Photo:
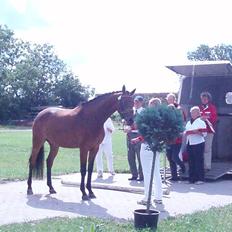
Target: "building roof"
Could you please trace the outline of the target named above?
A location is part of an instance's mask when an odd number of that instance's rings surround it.
[[[195,77],[207,77],[211,76],[226,77],[232,77],[232,66],[230,62],[231,61],[200,61],[196,62],[190,62],[186,64],[181,65],[167,66],[166,67],[171,70],[182,76]]]

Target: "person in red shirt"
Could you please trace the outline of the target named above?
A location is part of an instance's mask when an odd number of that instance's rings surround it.
[[[209,171],[211,169],[212,155],[212,144],[215,131],[215,128],[217,120],[217,110],[215,106],[211,103],[212,99],[212,97],[210,93],[208,92],[202,92],[200,96],[201,100],[201,105],[199,106],[201,113],[201,119],[206,122],[207,128],[207,135],[205,138],[204,160],[204,167],[205,171]]]

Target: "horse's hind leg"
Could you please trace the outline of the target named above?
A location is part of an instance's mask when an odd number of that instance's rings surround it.
[[[38,155],[40,151],[40,150],[43,146],[44,141],[37,142],[35,138],[33,136],[33,146],[31,154],[29,161],[29,174],[28,178],[27,183],[28,184],[27,195],[31,195],[33,194],[32,187],[32,179],[33,169],[35,166]],[[41,152],[43,152],[42,150]]]
[[[59,147],[54,146],[50,144],[50,150],[47,160],[47,186],[48,184],[50,194],[55,194],[56,192],[53,187],[52,184],[51,175],[51,171],[53,163],[54,160],[58,152],[59,148]]]
[[[89,153],[88,166],[88,175],[86,187],[88,189],[89,193],[89,198],[96,198],[95,194],[93,193],[91,185],[91,181],[93,169],[95,157],[98,150],[98,148],[94,148],[96,149],[92,149]]]
[[[82,200],[89,200],[89,198],[85,191],[85,180],[86,170],[87,156],[88,152],[86,150],[80,149],[80,164],[81,180],[80,189],[82,193]]]
[[[33,169],[31,163],[29,165],[29,174],[27,184],[28,184],[27,195],[32,195],[33,194],[32,187],[32,171]]]

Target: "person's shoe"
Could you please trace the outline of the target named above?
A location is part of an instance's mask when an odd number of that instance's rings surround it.
[[[103,172],[101,171],[99,171],[97,175],[97,178],[103,178]]]
[[[185,174],[186,170],[185,166],[184,165],[181,169],[181,173],[184,174]]]
[[[172,182],[176,182],[180,180],[176,177],[177,178],[171,178],[170,181]]]
[[[141,205],[145,205],[146,206],[147,205],[147,201],[145,200],[139,200],[141,201],[137,201],[137,204]],[[151,203],[150,204],[151,206]]]
[[[114,171],[110,171],[110,173],[113,177],[115,174],[115,172]]]
[[[137,177],[133,177],[133,176],[130,178],[127,179],[131,181],[133,180],[137,180]]]
[[[204,181],[196,181],[195,184],[198,185],[204,184]]]
[[[158,200],[154,199],[154,203],[157,204],[163,204],[162,200]]]
[[[196,182],[192,181],[188,181],[187,184],[194,184]]]
[[[139,177],[137,180],[138,181],[144,181],[144,178]]]

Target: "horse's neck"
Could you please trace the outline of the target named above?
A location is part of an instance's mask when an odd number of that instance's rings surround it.
[[[103,124],[106,120],[108,118],[117,110],[118,104],[118,98],[120,94],[111,94],[113,95],[106,96],[105,99],[98,99],[100,100],[92,103],[95,103],[91,106],[92,105],[87,106],[86,110],[90,111],[89,112],[89,116],[93,118],[95,120]]]

